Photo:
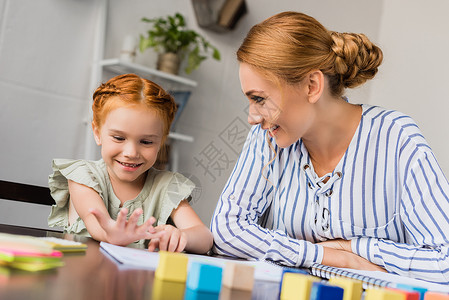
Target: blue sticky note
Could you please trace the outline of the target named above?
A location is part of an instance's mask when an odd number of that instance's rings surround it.
[[[341,300],[343,299],[344,289],[340,287],[327,284],[319,282],[314,282],[312,286],[311,294],[310,296],[310,300],[326,300],[330,299],[335,300]]]
[[[189,268],[186,285],[188,288],[194,291],[198,291],[210,293],[219,293],[221,289],[222,277],[222,268],[217,266],[210,265],[197,262],[192,262]]]
[[[398,289],[409,291],[414,291],[419,293],[420,295],[420,300],[424,300],[425,293],[428,291],[426,288],[420,287],[404,284],[396,284],[395,288]]]

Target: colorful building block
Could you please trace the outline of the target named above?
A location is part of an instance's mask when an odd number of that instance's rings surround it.
[[[416,291],[406,290],[397,289],[393,289],[387,288],[389,289],[400,293],[404,295],[405,296],[404,300],[419,300],[421,295],[420,294],[420,293]]]
[[[220,294],[218,293],[214,293],[198,291],[195,291],[188,288],[186,288],[185,292],[185,296],[183,300],[219,300],[220,296]],[[168,300],[172,300],[170,299],[165,299]]]
[[[152,300],[164,300],[168,299],[173,300],[181,300],[184,298],[185,284],[184,282],[166,281],[155,278],[153,282],[152,295]]]
[[[402,294],[396,291],[390,289],[382,288],[369,288],[367,289],[366,290],[364,300],[404,300],[405,296]]]
[[[240,263],[227,262],[224,269],[223,276],[222,285],[234,289],[249,291],[252,291],[254,284],[254,270],[255,270],[254,266],[249,265]]]
[[[155,273],[155,277],[160,280],[180,282],[186,282],[187,277],[187,273],[188,257],[186,254],[169,252],[163,251],[159,251],[159,261],[158,266]]]
[[[228,286],[223,286],[221,290],[219,299],[222,300],[237,300],[235,299],[242,300],[249,300],[253,299],[252,291],[235,289],[227,287]],[[258,299],[256,296],[254,299]]]
[[[420,300],[424,300],[424,296],[427,291],[428,291],[426,288],[420,287],[404,284],[396,284],[395,288],[398,289],[409,291],[414,291],[419,293],[420,295]]]
[[[314,282],[312,285],[310,300],[326,300],[330,299],[335,300],[342,300],[343,298],[344,293],[344,289],[338,286],[332,285],[326,283],[318,282]]]
[[[331,284],[343,288],[344,290],[343,300],[360,300],[362,296],[363,290],[363,286],[362,281],[348,278],[340,277],[333,277],[329,279],[329,284]]]
[[[188,288],[194,291],[204,292],[211,293],[219,293],[221,289],[222,281],[222,268],[218,266],[204,264],[197,262],[192,262],[190,265],[186,284],[187,288]]]
[[[284,275],[287,273],[295,273],[300,274],[309,275],[311,274],[307,271],[303,269],[286,267],[282,269],[281,280],[279,287],[279,294],[281,294],[281,290],[282,288]]]
[[[440,293],[434,292],[426,292],[424,296],[424,300],[449,300],[449,294]]]
[[[289,273],[284,273],[282,280],[281,290],[280,297],[281,300],[288,300],[292,299],[299,300],[309,300],[311,292],[312,284],[318,280],[318,278],[309,275],[287,272]]]

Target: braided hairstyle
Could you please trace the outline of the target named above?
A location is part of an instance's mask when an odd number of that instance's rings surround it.
[[[237,52],[237,58],[239,62],[247,63],[267,77],[275,82],[283,81],[289,84],[294,84],[299,82],[310,72],[314,70],[321,70],[328,79],[331,95],[338,97],[342,96],[345,88],[353,88],[362,84],[375,76],[382,61],[383,57],[382,51],[363,34],[345,33],[340,33],[328,30],[314,18],[299,12],[284,12],[273,16],[252,27]]]
[[[100,129],[104,123],[109,112],[120,107],[137,107],[142,106],[157,113],[160,118],[164,122],[162,144],[164,143],[169,133],[171,123],[172,123],[177,108],[174,99],[163,88],[151,81],[140,77],[134,74],[124,74],[112,78],[105,83],[101,84],[95,91],[93,95],[93,103],[92,107],[93,113],[93,125]]]

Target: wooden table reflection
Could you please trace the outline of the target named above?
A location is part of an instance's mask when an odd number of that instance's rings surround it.
[[[125,299],[141,300],[156,299],[172,300],[183,299],[218,299],[222,300],[229,299],[237,300],[260,299],[278,299],[278,284],[267,282],[256,282],[253,292],[248,292],[233,290],[223,287],[220,295],[197,294],[186,289],[184,284],[160,281],[154,278],[154,271],[141,269],[133,269],[120,267],[100,251],[99,243],[92,239],[50,231],[0,224],[0,232],[29,235],[41,237],[50,236],[83,242],[88,245],[87,252],[79,254],[65,254],[63,260],[65,265],[50,271],[36,273],[15,271],[5,268],[0,268],[0,299],[16,300],[29,299],[43,300],[62,299],[67,300],[114,299],[118,300]]]

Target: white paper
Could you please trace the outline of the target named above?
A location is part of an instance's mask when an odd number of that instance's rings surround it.
[[[156,252],[150,252],[144,249],[139,249],[123,247],[110,244],[102,241],[99,246],[112,257],[113,257],[118,264],[125,267],[133,268],[154,270],[157,268],[159,260],[159,254]],[[254,279],[263,281],[280,282],[282,274],[282,267],[262,261],[251,261],[227,259],[219,257],[215,257],[202,255],[186,254],[188,257],[188,269],[192,262],[196,262],[223,267],[224,269],[226,262],[230,262],[251,265],[255,267]]]

